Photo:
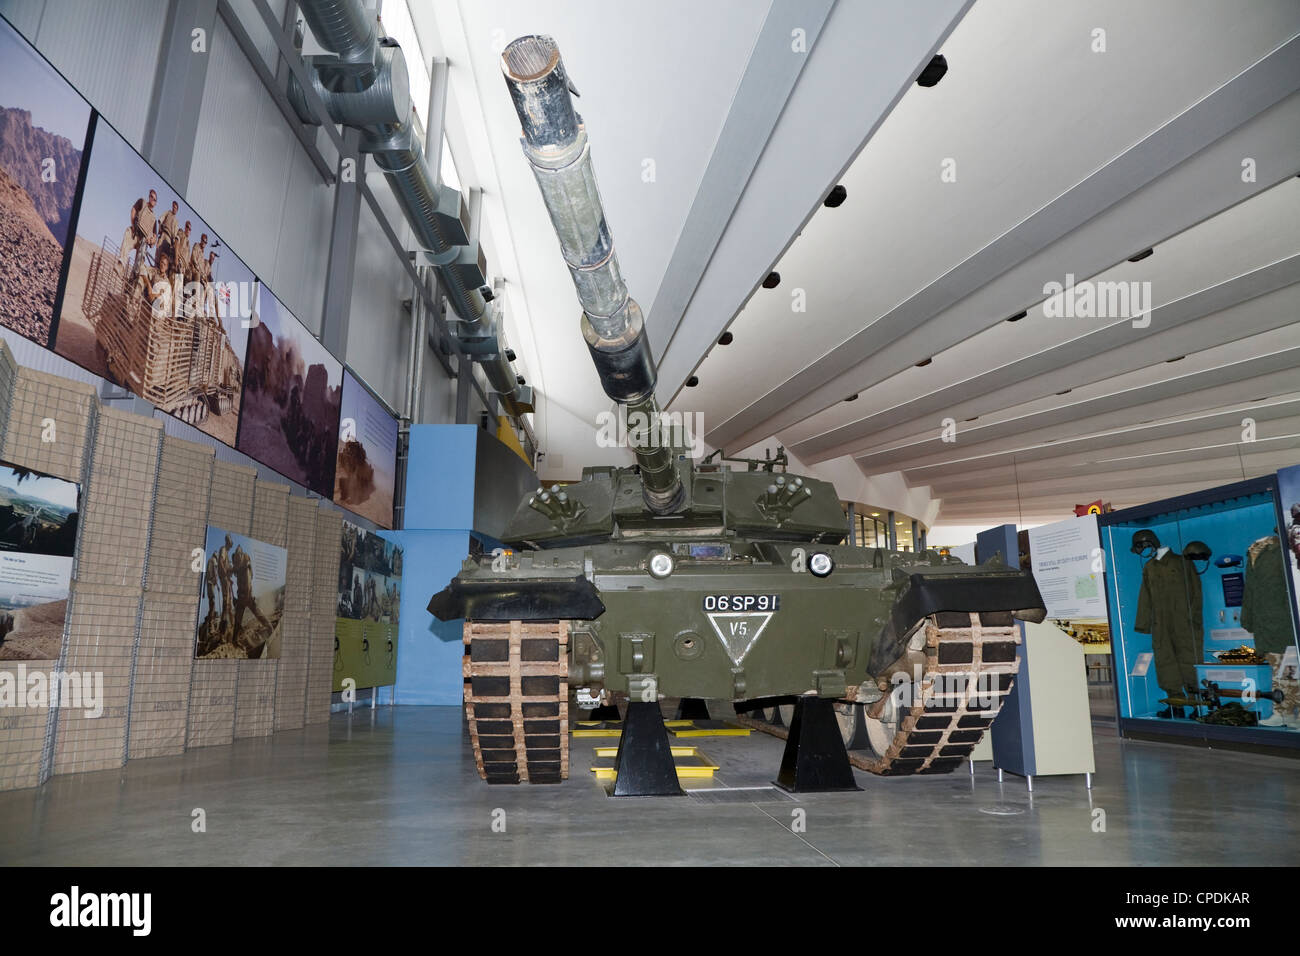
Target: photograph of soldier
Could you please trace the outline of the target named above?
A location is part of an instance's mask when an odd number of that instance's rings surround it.
[[[342,408],[334,492],[335,503],[386,528],[392,526],[398,422],[346,368],[343,377]]]
[[[135,274],[140,270],[141,256],[147,254],[147,250],[156,245],[158,237],[155,209],[158,198],[156,190],[150,189],[147,200],[143,198],[137,200],[131,207],[128,224],[119,247],[118,261],[120,270],[128,272],[128,261],[133,265],[130,273]]]
[[[0,238],[0,324],[46,348],[50,345],[59,280],[69,236],[71,215],[80,176],[83,151],[91,114],[89,104],[7,23],[0,20]]]
[[[338,598],[338,618],[357,621],[367,620],[397,623],[399,597],[402,550],[375,532],[369,532],[345,520],[343,525]]]
[[[287,556],[286,549],[210,526],[207,533],[195,657],[210,659],[267,659],[280,657],[281,621],[283,615]]]
[[[86,173],[54,347],[59,354],[94,373],[108,379],[215,438],[233,446],[237,436],[248,329],[253,317],[254,275],[165,181],[103,119],[97,119]]]
[[[53,660],[59,657],[69,590],[79,514],[79,485],[0,461],[0,550],[5,557],[0,563],[0,660]]]
[[[342,366],[264,285],[259,285],[256,303],[256,319],[249,333],[243,385],[243,409],[236,448],[245,454],[327,498],[333,492],[342,394]]]

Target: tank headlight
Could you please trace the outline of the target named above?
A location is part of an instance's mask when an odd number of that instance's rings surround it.
[[[649,561],[649,573],[654,577],[658,579],[666,578],[672,574],[675,565],[672,556],[663,552],[656,552],[651,555]]]
[[[810,572],[815,576],[822,578],[829,576],[834,571],[834,564],[833,560],[829,554],[822,552],[817,552],[810,557],[808,565]]]

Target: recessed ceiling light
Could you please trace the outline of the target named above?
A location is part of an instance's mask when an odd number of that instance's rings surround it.
[[[1127,261],[1131,263],[1135,263],[1143,260],[1153,255],[1153,248],[1148,248],[1130,257]]]
[[[1019,321],[1027,316],[1027,311],[1022,311],[1006,319],[1007,322],[1015,322]]]
[[[1072,388],[1068,388],[1055,393],[1059,396],[1068,394],[1072,392]]]
[[[762,282],[762,287],[766,289],[772,289],[777,287],[781,280],[779,273],[773,271],[766,276]]]
[[[878,512],[873,512],[869,514],[872,517],[880,517],[880,513]]]
[[[928,357],[915,363],[915,367],[923,367],[927,366],[932,363],[932,357]]]
[[[824,206],[831,208],[837,208],[844,202],[847,196],[847,189],[841,184],[836,184],[829,193],[823,203]]]
[[[938,84],[948,71],[948,65],[946,59],[943,55],[935,55],[919,75],[916,82],[920,86],[928,88],[933,87]]]
[[[718,341],[718,345],[725,346],[730,345],[733,341],[735,336],[729,331],[725,331],[720,337]]]
[[[1164,360],[1167,364],[1183,360],[1185,357],[1184,355],[1180,355]]]
[[[855,401],[859,398],[858,392],[854,394],[849,396],[844,399],[845,402],[850,402]]]
[[[685,383],[685,387],[692,388],[698,386],[699,380],[697,376],[693,375],[687,379]]]
[[[965,419],[966,422],[973,422],[977,420],[978,420],[979,416],[975,416],[970,418]]]

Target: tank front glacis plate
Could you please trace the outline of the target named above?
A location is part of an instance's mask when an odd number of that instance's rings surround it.
[[[606,654],[605,686],[634,694],[645,688],[644,675],[653,674],[657,691],[668,695],[738,700],[809,692],[837,698],[865,677],[865,663],[893,604],[883,571],[840,568],[827,579],[792,571],[787,564],[735,568],[679,565],[669,578],[659,580],[639,571],[596,571],[595,582],[607,611],[591,624]]]

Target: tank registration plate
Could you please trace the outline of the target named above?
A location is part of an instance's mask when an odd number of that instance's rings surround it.
[[[703,611],[708,612],[769,612],[779,610],[779,594],[708,594],[703,597]]]

